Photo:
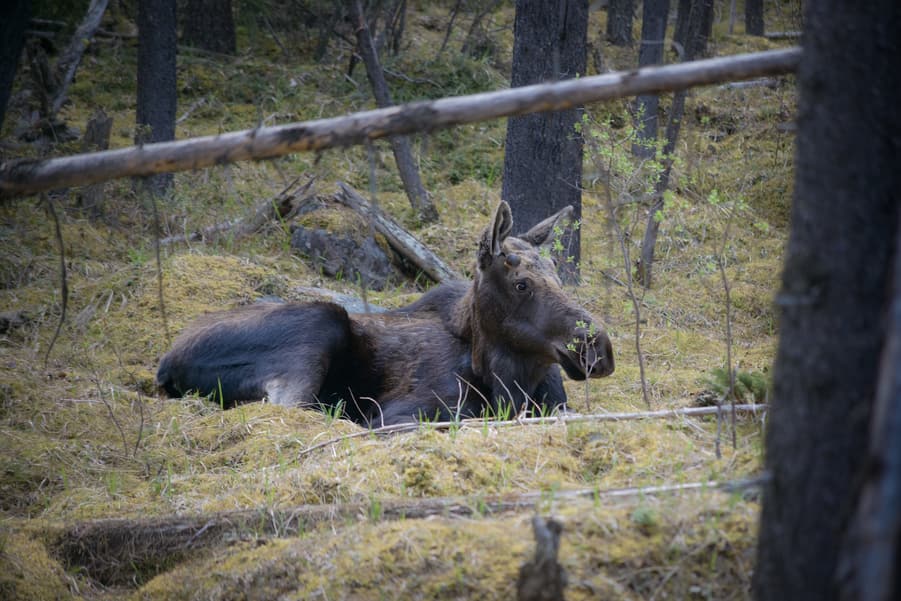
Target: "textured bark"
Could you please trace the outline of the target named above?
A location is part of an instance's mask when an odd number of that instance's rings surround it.
[[[9,0],[4,16],[0,21],[0,127],[2,127],[6,110],[25,40],[25,35],[31,11],[30,0]]]
[[[138,3],[138,57],[136,127],[135,143],[139,145],[147,143],[174,140],[176,103],[176,0],[146,0]],[[162,194],[171,188],[173,178],[171,174],[154,175],[145,182],[154,193]]]
[[[182,40],[184,44],[205,50],[225,54],[236,54],[236,35],[231,0],[187,0],[185,7],[185,16]]]
[[[888,600],[901,598],[901,486],[901,372],[898,368],[901,364],[901,223],[899,223],[894,266],[894,284],[890,312],[890,322],[880,366],[876,403],[871,421],[867,477],[858,500],[856,514],[843,549],[839,568],[842,585],[842,600]]]
[[[566,110],[584,103],[730,81],[794,72],[800,59],[800,48],[725,57],[691,63],[609,74],[472,95],[417,102],[405,105],[298,123],[233,132],[178,141],[42,160],[13,160],[0,164],[0,200],[66,186],[94,183],[117,178],[196,169],[239,161],[267,159],[295,152],[314,151],[363,143],[396,134],[430,131],[512,115],[521,115],[542,111]]]
[[[517,227],[524,231],[568,205],[574,208],[574,220],[581,219],[582,139],[575,131],[575,124],[581,119],[582,109],[577,106],[569,110],[509,118],[507,130],[502,195],[517,217]],[[518,87],[549,80],[568,79],[584,75],[586,64],[586,46],[588,11],[587,0],[559,0],[540,2],[518,0],[516,6],[511,87]],[[574,229],[563,238],[563,260],[559,262],[565,282],[578,280],[577,266],[580,259],[580,234]]]
[[[639,55],[639,66],[644,67],[663,63],[663,51],[667,20],[669,12],[669,0],[644,0],[643,5],[641,40]],[[638,120],[636,127],[640,144],[633,145],[633,154],[642,157],[653,157],[655,152],[652,143],[657,140],[658,118],[658,103],[659,97],[655,95],[642,95],[637,98],[636,109]]]
[[[745,27],[747,35],[763,36],[765,31],[764,24],[764,11],[763,0],[745,0]]]
[[[777,299],[781,332],[775,365],[771,415],[766,440],[766,467],[772,479],[765,485],[754,587],[757,599],[827,600],[838,598],[837,559],[855,506],[858,489],[867,473],[869,427],[890,316],[892,261],[897,243],[901,182],[901,114],[897,109],[897,90],[901,88],[901,38],[901,6],[894,0],[850,4],[834,0],[806,3],[804,53],[799,73],[800,92],[795,189],[782,289]]]
[[[409,140],[406,136],[391,136],[390,141],[399,173],[407,196],[411,204],[425,223],[438,221],[438,214],[421,180],[418,169],[414,160]],[[352,2],[352,16],[357,26],[358,48],[366,68],[368,78],[372,87],[377,106],[383,108],[393,106],[390,94],[367,23],[363,15],[359,0]]]
[[[616,46],[627,46],[631,45],[633,40],[632,31],[634,8],[634,0],[610,0],[608,6],[606,33],[607,40],[612,44]]]

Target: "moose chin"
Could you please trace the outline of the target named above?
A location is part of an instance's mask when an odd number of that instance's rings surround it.
[[[611,343],[602,325],[566,295],[546,249],[553,241],[554,231],[568,222],[573,211],[570,206],[517,236],[510,236],[514,222],[507,202],[501,202],[479,243],[474,280],[440,285],[407,307],[379,314],[350,314],[338,304],[323,302],[285,304],[262,303],[204,316],[187,329],[161,361],[156,380],[171,397],[191,392],[212,396],[225,406],[266,398],[274,404],[339,411],[346,417],[369,427],[421,420],[439,420],[496,415],[504,404],[515,412],[550,409],[566,402],[558,365],[574,380],[605,377],[615,370]]]

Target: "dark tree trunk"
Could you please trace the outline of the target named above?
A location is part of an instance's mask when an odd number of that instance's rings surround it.
[[[176,94],[176,0],[142,0],[138,5],[138,57],[136,123],[135,143],[140,144],[174,140],[175,126]],[[152,191],[159,194],[166,192],[172,185],[173,174],[161,174],[147,178]]]
[[[392,136],[390,140],[398,169],[404,188],[413,208],[418,212],[421,220],[425,222],[433,222],[438,220],[438,214],[421,180],[411,149],[408,136]],[[376,102],[379,107],[387,107],[393,104],[366,20],[363,15],[359,0],[355,0],[351,3],[352,17],[356,25],[358,48],[366,68]]]
[[[888,327],[881,360],[877,394],[870,425],[870,446],[865,481],[859,496],[854,520],[850,526],[840,559],[839,572],[843,600],[901,599],[901,483],[901,368],[901,301],[901,223],[899,223],[894,262],[894,282]]]
[[[643,287],[650,288],[652,281],[652,274],[655,250],[660,224],[657,214],[663,209],[664,203],[663,195],[668,186],[676,144],[681,130],[681,123],[684,113],[687,90],[675,91],[666,130],[666,142],[663,149],[664,159],[664,170],[656,187],[656,200],[649,213],[648,220],[642,241],[641,252],[638,267],[638,276]],[[692,0],[690,13],[687,18],[686,41],[683,51],[683,62],[689,62],[698,58],[706,47],[707,39],[706,27],[708,17],[712,14],[713,0]]]
[[[641,38],[641,43],[639,53],[639,66],[643,67],[662,63],[665,34],[669,7],[669,0],[644,0],[643,7]],[[657,138],[658,123],[657,119],[658,105],[658,94],[638,96],[636,104],[636,112],[638,119],[636,126],[640,143],[633,146],[633,155],[648,158],[654,156],[655,152],[653,145]]]
[[[766,468],[772,478],[765,484],[754,586],[756,599],[830,600],[838,598],[837,562],[863,479],[877,466],[867,466],[869,426],[889,323],[893,258],[897,242],[901,183],[901,113],[897,109],[897,90],[901,88],[901,37],[901,6],[894,0],[857,3],[823,0],[806,3],[804,53],[799,73],[800,94],[794,203],[781,292],[777,298],[781,334],[774,370],[773,394],[766,443]],[[883,364],[883,378],[897,371],[900,366]],[[897,599],[893,596],[849,597],[855,599]],[[893,510],[896,525],[899,507],[896,499]]]
[[[574,219],[581,219],[582,138],[575,132],[575,124],[581,119],[581,108],[563,111],[520,116],[508,118],[502,192],[502,198],[509,203],[517,220],[516,227],[522,232],[569,204],[574,207]],[[516,5],[511,86],[516,87],[557,79],[568,79],[585,73],[588,6],[587,0],[560,0],[536,2],[518,0]],[[567,282],[578,280],[578,263],[580,259],[580,237],[577,229],[563,239],[562,275]]]
[[[0,127],[2,127],[6,110],[25,40],[25,35],[31,11],[31,5],[30,0],[9,0],[0,17]]]
[[[185,15],[182,41],[187,45],[213,52],[224,54],[236,54],[236,35],[231,0],[187,0],[185,7]]]
[[[764,24],[764,11],[763,0],[745,0],[745,27],[747,35],[763,36],[765,31]]]
[[[634,0],[610,0],[608,6],[606,33],[607,40],[615,46],[630,46],[633,40],[632,33],[632,28],[634,9]]]
[[[692,0],[678,0],[677,16],[673,36],[673,42],[678,45],[678,52],[680,60],[684,58],[684,49],[686,41],[688,37],[688,32],[689,20],[691,12]]]

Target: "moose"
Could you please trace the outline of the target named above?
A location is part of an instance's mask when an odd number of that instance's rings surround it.
[[[161,361],[156,380],[169,396],[178,397],[191,391],[216,397],[224,406],[266,398],[274,404],[336,411],[366,427],[434,419],[447,420],[496,414],[504,403],[517,413],[531,409],[537,402],[562,403],[565,398],[557,364],[574,380],[605,377],[614,371],[613,347],[602,325],[566,296],[547,249],[559,228],[570,220],[573,208],[567,207],[519,236],[512,236],[513,219],[508,203],[501,201],[480,240],[473,281],[440,285],[409,306],[383,313],[350,313],[333,302],[287,303],[260,303],[202,317],[182,334]]]

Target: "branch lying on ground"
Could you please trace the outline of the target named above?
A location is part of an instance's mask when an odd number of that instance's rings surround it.
[[[368,430],[364,430],[328,440],[300,451],[298,458],[314,451],[349,439],[369,436],[384,435],[427,429],[446,430],[454,428],[477,428],[490,427],[494,428],[529,425],[545,425],[608,421],[626,421],[647,419],[698,416],[717,414],[721,409],[714,407],[698,407],[690,408],[637,412],[594,414],[567,414],[549,417],[527,418],[503,421],[487,420],[476,418],[453,422],[421,422],[390,425]],[[767,404],[745,404],[735,406],[736,412],[756,414],[767,410]]]
[[[277,195],[258,204],[253,213],[247,217],[220,223],[185,234],[171,236],[158,240],[161,247],[181,242],[200,241],[225,232],[231,232],[236,239],[255,233],[273,220],[288,220],[295,214],[303,203],[314,194],[310,191],[316,178],[310,177],[298,187],[299,176],[292,181]]]
[[[82,567],[89,576],[107,585],[129,583],[138,565],[144,577],[201,550],[244,540],[258,540],[262,538],[295,536],[321,524],[334,523],[346,524],[350,520],[388,521],[434,517],[471,517],[534,509],[537,504],[576,499],[610,500],[689,491],[722,491],[730,493],[760,487],[766,475],[750,479],[720,482],[714,481],[601,490],[593,488],[549,492],[539,491],[500,496],[445,497],[408,501],[387,501],[378,503],[378,512],[373,511],[373,504],[308,505],[283,509],[265,508],[192,516],[176,516],[148,519],[110,519],[89,521],[71,527],[60,533],[55,546],[69,568]]]
[[[436,283],[462,278],[448,266],[436,255],[418,240],[393,220],[370,203],[351,187],[343,182],[338,182],[339,190],[335,197],[337,201],[360,214],[380,233],[385,237],[392,248]]]

